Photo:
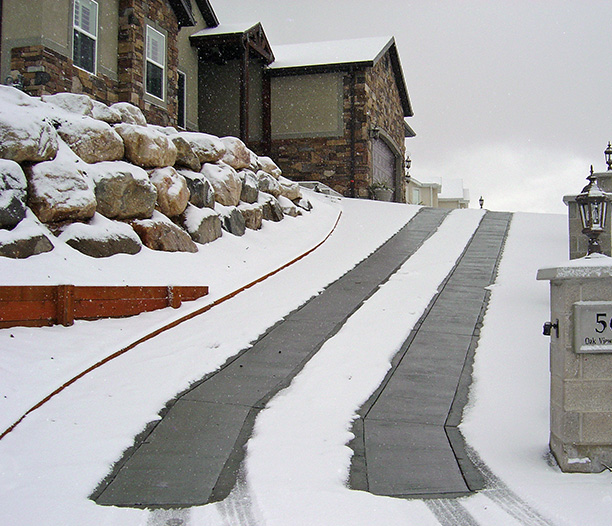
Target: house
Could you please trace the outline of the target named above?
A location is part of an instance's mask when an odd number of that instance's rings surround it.
[[[394,38],[364,38],[351,40],[275,46],[274,51],[276,59],[267,70],[270,93],[270,122],[265,139],[270,154],[277,162],[287,176],[295,180],[319,180],[345,196],[368,197],[372,183],[382,184],[393,190],[393,201],[405,202],[405,181],[404,172],[405,138],[415,135],[404,119],[413,114]]]
[[[442,187],[442,182],[440,179],[428,182],[424,182],[410,176],[406,190],[406,202],[412,204],[436,208],[439,208],[439,197]]]
[[[439,208],[456,209],[464,209],[469,207],[470,200],[469,191],[468,189],[464,188],[462,179],[451,179],[443,178],[441,182],[442,189],[438,197]]]
[[[16,84],[29,94],[36,96],[61,92],[85,93],[106,104],[122,101],[133,103],[142,109],[148,122],[194,130],[198,128],[198,50],[190,45],[189,36],[198,29],[215,26],[219,23],[208,0],[118,0],[114,1],[88,0],[4,0],[0,5],[2,22],[1,45],[1,72],[3,80]]]
[[[404,139],[415,135],[404,119],[413,114],[394,38],[370,38],[271,47],[261,24],[220,24],[208,0],[19,0],[0,0],[1,29],[0,72],[5,83],[12,83],[34,96],[64,92],[85,93],[104,103],[129,102],[140,107],[149,123],[214,134],[238,136],[255,152],[272,156],[287,176],[299,181],[318,180],[345,196],[370,197],[370,186],[375,183],[391,188],[393,201],[405,202]]]

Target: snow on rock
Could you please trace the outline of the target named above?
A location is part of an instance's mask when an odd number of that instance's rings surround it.
[[[221,140],[226,149],[225,155],[223,156],[222,161],[231,166],[238,171],[245,168],[249,168],[251,164],[251,152],[241,140],[235,137],[223,137]]]
[[[122,162],[102,162],[97,164],[92,172],[95,185],[95,192],[97,203],[97,212],[111,219],[134,219],[138,218],[145,219],[152,216],[157,198],[157,191],[145,170],[136,166]]]
[[[145,117],[141,110],[136,106],[132,104],[125,102],[118,102],[110,106],[111,110],[118,112],[120,116],[120,122],[142,126],[146,126],[147,124]]]
[[[184,228],[195,242],[203,244],[211,242],[222,236],[222,227],[220,214],[210,208],[200,208],[189,203],[184,212],[179,218]]]
[[[276,180],[282,175],[282,171],[280,169],[274,162],[270,157],[265,156],[261,156],[257,158],[259,168],[268,174],[273,176]]]
[[[108,219],[100,214],[95,214],[93,218],[87,223],[76,222],[69,225],[58,238],[75,249],[89,256],[98,258],[111,256],[119,253],[136,254],[141,250],[142,244],[139,238],[129,225]]]
[[[0,159],[0,228],[7,229],[11,229],[19,223],[25,216],[26,210],[27,182],[22,169],[19,164],[13,161],[9,160]]]
[[[168,218],[158,211],[155,211],[151,219],[139,220],[132,221],[131,225],[140,238],[143,244],[150,249],[171,252],[197,252],[198,248],[187,233],[176,225]]]
[[[263,219],[272,221],[276,222],[281,221],[284,217],[284,213],[280,204],[278,200],[272,195],[264,192],[259,192],[258,203],[262,206],[263,214]]]
[[[239,204],[242,188],[242,183],[236,171],[230,166],[222,162],[216,163],[205,163],[201,171],[204,176],[211,184],[215,192],[215,199],[217,203],[226,206],[236,206]]]
[[[278,196],[278,201],[282,209],[284,214],[294,217],[301,215],[301,212],[292,201],[283,195]]]
[[[215,194],[210,182],[206,179],[202,173],[188,170],[183,170],[179,169],[178,173],[184,177],[190,192],[189,202],[195,206],[201,208],[205,207],[214,208],[215,200]]]
[[[190,144],[181,136],[177,133],[169,135],[169,136],[177,150],[177,155],[175,165],[186,167],[193,171],[199,171],[201,168],[201,163]]]
[[[240,177],[242,184],[241,197],[241,201],[251,204],[257,202],[259,190],[257,177],[253,171],[246,169],[244,169],[238,172],[238,176]]]
[[[114,127],[115,129],[122,138],[125,146],[125,156],[127,160],[135,164],[144,168],[151,168],[173,166],[177,156],[177,150],[173,143],[168,136],[157,130],[145,126],[122,123]]]
[[[223,143],[219,138],[209,134],[193,132],[182,132],[178,134],[188,142],[201,163],[213,163],[222,159],[225,154],[226,149]]]
[[[42,222],[47,223],[69,220],[79,220],[91,218],[96,210],[96,200],[92,184],[84,169],[87,165],[78,159],[64,143],[60,141],[60,146],[56,158],[50,161],[46,161],[26,167],[25,172],[28,182],[28,205]]]
[[[241,203],[238,207],[238,209],[243,216],[245,221],[246,228],[253,230],[257,230],[261,229],[263,221],[263,206],[259,204],[253,204]]]
[[[36,109],[27,107],[16,108],[0,103],[0,157],[18,162],[39,162],[53,159],[57,153],[58,145],[58,136],[56,131],[45,116]]]
[[[26,216],[16,227],[9,231],[0,229],[0,256],[16,259],[22,259],[26,258],[53,250],[54,246],[49,239],[48,232],[38,221],[32,212],[26,211]]]
[[[71,119],[63,119],[59,124],[57,131],[59,135],[81,159],[88,163],[95,163],[105,161],[113,161],[122,159],[124,155],[124,143],[119,134],[108,124],[102,121],[87,117]]]
[[[258,187],[260,191],[265,192],[274,196],[274,197],[278,197],[281,193],[281,187],[279,182],[273,176],[262,170],[259,170],[256,175],[258,179]]]
[[[109,124],[116,124],[121,122],[121,115],[120,111],[96,100],[92,100],[92,117],[98,120],[103,121]]]
[[[299,200],[301,197],[301,190],[299,184],[291,181],[281,176],[279,179],[281,196],[282,195],[292,201]]]
[[[175,217],[182,213],[186,208],[189,201],[189,190],[185,178],[181,175],[172,167],[165,167],[156,169],[150,172],[150,179],[157,190],[157,208],[165,215],[169,217]]]
[[[89,95],[69,93],[59,93],[52,95],[43,95],[41,98],[44,103],[48,103],[58,107],[68,112],[84,116],[92,117],[93,106],[93,102]]]
[[[217,204],[216,208],[220,215],[222,223],[222,228],[233,235],[240,236],[244,235],[246,231],[246,223],[244,217],[237,207],[233,206],[225,206]]]

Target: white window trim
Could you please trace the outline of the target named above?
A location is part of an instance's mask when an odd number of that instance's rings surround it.
[[[146,95],[160,101],[165,102],[166,96],[166,68],[167,54],[166,43],[167,39],[165,34],[157,30],[148,23],[146,27],[145,38],[145,87],[144,85]],[[158,67],[162,68],[162,98],[161,98],[154,94],[147,91],[147,81],[146,77],[147,73],[146,63],[150,62]],[[153,32],[158,35],[163,39],[163,57],[164,63],[160,63],[148,57],[148,48],[147,44],[149,37],[149,32]]]
[[[72,59],[74,67],[89,74],[97,75],[98,65],[98,42],[99,14],[99,5],[97,0],[90,0],[91,3],[95,5],[96,11],[96,33],[95,35],[76,25],[76,5],[78,0],[74,0],[72,8],[72,29],[73,27],[72,36]],[[94,40],[93,72],[83,68],[74,63],[74,31],[77,31]]]

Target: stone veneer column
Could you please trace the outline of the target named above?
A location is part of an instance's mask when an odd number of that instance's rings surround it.
[[[573,262],[563,267],[539,269],[537,280],[550,280],[551,323],[558,321],[558,335],[552,330],[550,346],[551,394],[550,405],[550,447],[562,470],[568,472],[600,472],[612,464],[612,345],[606,344],[606,340],[612,341],[612,259],[605,256],[595,255]],[[589,313],[581,323],[577,318],[577,309],[589,308]],[[574,336],[576,324],[582,329],[580,339]],[[590,350],[580,349],[586,344],[592,344]]]

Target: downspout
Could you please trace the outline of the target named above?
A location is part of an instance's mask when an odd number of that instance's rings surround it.
[[[350,69],[350,85],[349,89],[350,107],[349,132],[350,134],[350,171],[349,176],[350,180],[349,191],[349,196],[354,199],[355,196],[355,183],[356,161],[356,139],[355,135],[356,131],[356,111],[355,102],[356,80],[356,75],[355,70],[352,66]]]

